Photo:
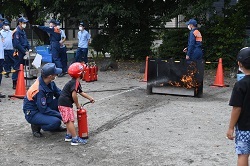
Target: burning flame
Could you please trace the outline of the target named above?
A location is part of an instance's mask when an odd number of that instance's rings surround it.
[[[191,63],[188,68],[191,70],[187,70],[187,74],[182,76],[182,79],[181,77],[180,82],[174,81],[169,81],[168,83],[173,86],[180,87],[184,87],[188,89],[195,88],[197,88],[199,86],[198,82],[195,78],[195,74],[198,73],[197,70],[196,65],[193,63]]]

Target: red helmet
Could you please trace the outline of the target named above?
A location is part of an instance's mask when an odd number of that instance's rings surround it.
[[[71,77],[75,78],[79,78],[82,74],[84,71],[86,67],[86,65],[78,62],[74,62],[76,63],[71,64],[68,69],[68,73]]]

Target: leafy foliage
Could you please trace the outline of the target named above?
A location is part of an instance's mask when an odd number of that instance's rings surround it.
[[[235,59],[237,52],[242,45],[245,33],[244,31],[246,20],[250,20],[249,8],[250,4],[250,0],[239,0],[236,6],[229,6],[229,0],[225,0],[225,9],[223,10],[224,16],[213,14],[207,22],[208,13],[213,13],[212,5],[216,0],[124,0],[68,0],[30,0],[16,1],[14,6],[12,0],[5,0],[0,6],[5,15],[11,18],[15,17],[21,14],[26,15],[32,24],[42,24],[45,17],[49,17],[48,13],[53,13],[58,19],[65,20],[67,25],[75,26],[77,22],[81,20],[85,22],[89,28],[99,28],[98,24],[102,24],[102,29],[101,36],[96,37],[93,41],[93,46],[99,50],[111,53],[113,59],[129,59],[132,55],[137,59],[145,59],[145,56],[153,54],[151,48],[153,40],[157,37],[153,29],[164,27],[166,22],[181,14],[185,16],[185,21],[190,18],[196,18],[201,25],[200,29],[202,33],[204,41],[203,43],[207,59],[213,61],[222,56],[228,64]],[[163,44],[159,50],[159,55],[165,57],[173,56],[178,57],[183,57],[182,49],[187,45],[187,38],[188,30],[167,30],[163,36]],[[39,37],[44,40],[44,34],[40,34]]]
[[[186,46],[187,48],[188,33],[188,29],[186,28],[184,29],[170,29],[163,31],[164,35],[163,36],[163,43],[159,48],[159,55],[160,57],[168,59],[168,58],[181,59],[185,58],[185,53],[184,55],[183,50]]]

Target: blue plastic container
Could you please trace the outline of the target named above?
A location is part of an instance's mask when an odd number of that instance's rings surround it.
[[[48,45],[41,45],[43,46],[39,46],[35,47],[36,52],[42,56],[42,62],[46,63],[51,62],[52,62],[52,54],[50,52],[50,46]]]
[[[245,75],[246,74],[237,74],[237,81],[241,80]]]

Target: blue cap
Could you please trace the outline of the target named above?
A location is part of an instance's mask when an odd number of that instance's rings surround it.
[[[4,20],[6,21],[3,21],[3,25],[10,25],[9,21],[8,20]]]
[[[41,73],[43,76],[56,75],[62,73],[62,69],[60,68],[56,68],[56,65],[53,63],[47,63],[42,67],[41,72]]]
[[[187,23],[186,21],[186,25],[193,24],[191,25],[197,26],[197,21],[194,19],[190,19]]]
[[[56,20],[56,23],[54,24],[59,25],[61,24],[59,20]]]
[[[80,22],[79,26],[80,25],[84,27],[85,27],[85,26],[84,22]]]
[[[55,19],[51,19],[49,23],[51,23],[56,24],[56,20]]]
[[[23,17],[22,17],[21,16],[18,20],[18,22],[22,22],[25,23],[29,21],[25,18]]]

